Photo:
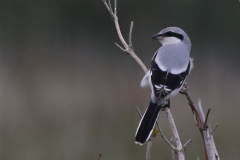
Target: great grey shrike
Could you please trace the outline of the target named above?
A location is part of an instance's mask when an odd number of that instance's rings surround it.
[[[141,87],[143,88],[149,85],[152,91],[150,103],[141,120],[138,126],[135,137],[135,143],[142,145],[150,138],[162,107],[165,105],[167,100],[174,96],[179,92],[183,85],[193,66],[192,59],[190,58],[191,42],[187,34],[181,29],[177,27],[169,27],[162,30],[157,34],[152,37],[153,40],[159,40],[163,45],[157,50],[152,59],[151,63],[151,67],[147,74],[143,78],[141,82]]]

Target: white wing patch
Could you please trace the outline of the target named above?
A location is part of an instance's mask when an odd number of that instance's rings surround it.
[[[172,91],[172,89],[170,89],[165,85],[159,84],[161,85],[155,85],[155,86],[157,93],[163,92],[161,93],[164,95],[165,95]]]

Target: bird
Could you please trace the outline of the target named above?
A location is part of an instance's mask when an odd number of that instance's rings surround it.
[[[141,87],[144,88],[148,86],[151,88],[151,99],[147,108],[143,116],[142,117],[135,134],[135,143],[142,145],[150,138],[157,120],[160,112],[163,107],[168,103],[169,99],[176,95],[181,89],[186,79],[193,67],[193,60],[190,56],[191,47],[191,43],[190,39],[186,33],[180,28],[176,27],[167,27],[151,37],[154,40],[158,40],[162,45],[155,53],[151,61],[151,67],[143,78],[141,82]]]

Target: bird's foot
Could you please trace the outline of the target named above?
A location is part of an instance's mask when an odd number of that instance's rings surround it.
[[[166,100],[166,102],[161,109],[161,111],[164,111],[166,107],[169,108],[170,108],[170,100]]]
[[[184,83],[180,91],[178,91],[182,94],[183,94],[187,92],[188,92],[189,86],[188,88],[187,83]]]

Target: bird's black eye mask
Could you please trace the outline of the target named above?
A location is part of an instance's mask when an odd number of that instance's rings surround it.
[[[184,39],[182,34],[180,34],[170,31],[167,32],[163,34],[161,34],[165,37],[175,37],[181,40],[183,40]]]

